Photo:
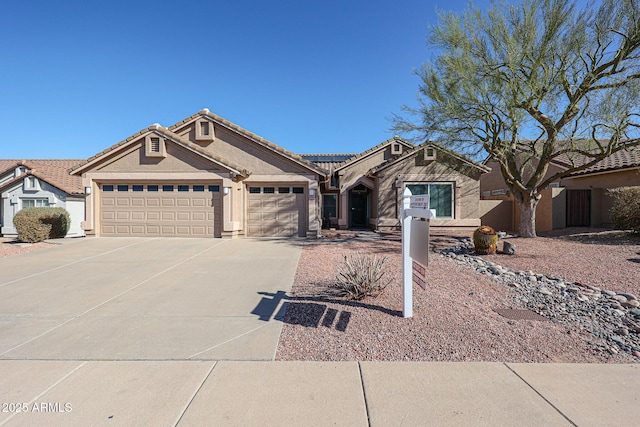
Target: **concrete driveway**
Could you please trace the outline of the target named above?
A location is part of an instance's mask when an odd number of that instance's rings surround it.
[[[277,297],[291,288],[300,253],[300,242],[289,240],[240,239],[236,240],[155,238],[87,238],[69,240],[47,249],[0,259],[0,359],[81,360],[273,360],[282,325],[275,317],[282,314],[282,306]]]

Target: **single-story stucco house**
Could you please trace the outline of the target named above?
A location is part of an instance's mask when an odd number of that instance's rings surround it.
[[[18,235],[13,223],[13,217],[20,210],[27,207],[62,207],[70,213],[71,225],[66,237],[78,237],[84,235],[82,224],[85,215],[84,200],[84,190],[81,177],[69,175],[68,170],[84,160],[0,160],[0,234],[7,237],[14,237]]]
[[[434,143],[427,143],[417,146],[396,136],[358,155],[297,155],[205,109],[171,126],[152,125],[97,154],[73,168],[70,175],[80,178],[86,191],[85,219],[82,226],[87,235],[106,236],[170,236],[231,238],[241,236],[278,236],[315,237],[320,236],[323,218],[338,228],[368,227],[381,230],[398,228],[402,192],[406,186],[417,194],[429,194],[438,217],[431,224],[435,226],[473,227],[480,225],[479,199],[481,175],[490,169]]]
[[[330,173],[329,178],[321,186],[323,201],[323,218],[337,228],[370,228],[378,230],[399,229],[403,191],[408,187],[414,195],[430,194],[431,208],[436,210],[436,218],[430,221],[433,227],[476,227],[480,225],[479,204],[479,177],[490,169],[431,141],[418,146],[398,137],[394,137],[360,154],[354,155],[341,162],[331,164],[327,155],[303,155],[304,159],[317,159]],[[332,155],[337,159],[344,155]]]
[[[612,226],[609,212],[614,200],[608,193],[609,189],[631,186],[640,186],[640,147],[615,152],[608,157],[585,169],[568,175],[552,183],[548,188],[544,189],[536,210],[536,231],[540,232],[568,227],[583,226]],[[485,164],[491,168],[491,172],[482,176],[480,182],[483,223],[502,230],[515,230],[519,221],[519,211],[504,181],[496,161],[488,160]],[[560,157],[550,164],[546,177],[567,169],[572,165],[586,164],[588,158],[575,155],[571,158]]]

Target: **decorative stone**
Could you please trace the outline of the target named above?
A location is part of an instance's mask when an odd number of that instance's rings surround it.
[[[516,247],[515,244],[512,243],[507,241],[504,241],[503,244],[503,253],[509,255],[515,255],[516,251]]]
[[[640,306],[640,301],[633,299],[632,299],[625,302],[621,302],[621,305],[626,308],[636,308]]]
[[[618,335],[624,336],[628,336],[629,334],[629,332],[627,328],[621,328],[617,329],[613,332],[616,333]]]
[[[496,265],[489,267],[489,269],[488,269],[491,273],[496,274],[496,275],[501,273],[502,271],[502,269],[498,266],[494,266]]]
[[[582,283],[566,281],[561,277],[549,277],[532,271],[512,270],[474,255],[473,246],[463,244],[440,252],[444,256],[451,257],[463,265],[489,277],[494,281],[512,289],[509,293],[512,304],[534,311],[592,337],[593,343],[600,351],[624,354],[628,357],[640,358],[640,302],[635,295],[628,293],[618,293]]]
[[[624,341],[619,336],[615,335],[611,337],[611,340],[619,344],[624,344]]]

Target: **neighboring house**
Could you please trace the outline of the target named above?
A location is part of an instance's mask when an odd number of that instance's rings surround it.
[[[320,230],[320,200],[319,185],[327,176],[326,170],[212,113],[206,109],[168,128],[156,124],[137,133],[92,157],[71,171],[72,175],[82,177],[83,186],[92,189],[86,200],[86,220],[82,226],[88,235],[109,236],[167,236],[232,238],[238,236],[287,236],[318,237]]]
[[[640,186],[640,148],[636,148],[617,152],[588,168],[571,174],[552,183],[549,188],[543,190],[541,199],[536,210],[536,230],[540,232],[567,227],[582,226],[612,226],[609,210],[612,206],[613,200],[606,190],[629,186]],[[499,167],[495,161],[489,160],[486,164],[493,170],[481,178],[481,193],[483,209],[483,223],[502,229],[516,229],[519,221],[519,211],[504,182]],[[572,165],[586,164],[587,158],[576,157],[572,158],[558,158],[551,163],[546,176],[568,169]],[[502,215],[496,215],[496,211],[501,211]]]
[[[18,236],[13,223],[13,217],[20,210],[27,207],[62,207],[70,213],[71,225],[67,237],[83,236],[84,232],[81,225],[84,219],[84,189],[82,185],[82,180],[78,177],[69,175],[68,170],[83,161],[79,160],[0,160],[0,233],[6,237]]]
[[[340,164],[332,165],[330,178],[322,186],[324,213],[330,213],[332,225],[342,229],[349,228],[371,228],[379,230],[399,229],[403,191],[407,186],[416,195],[430,194],[431,208],[436,210],[436,218],[430,221],[432,226],[451,227],[476,227],[480,225],[479,204],[479,176],[489,171],[487,167],[472,161],[436,143],[430,142],[417,146],[399,137],[394,137],[358,155],[350,157]],[[325,170],[330,168],[325,164]]]

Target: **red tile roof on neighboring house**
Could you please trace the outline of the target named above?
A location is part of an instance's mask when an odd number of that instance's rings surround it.
[[[2,188],[22,180],[25,176],[32,175],[48,183],[70,195],[77,195],[84,194],[84,189],[82,185],[82,178],[78,176],[73,176],[69,174],[69,169],[85,161],[80,159],[64,159],[60,160],[54,159],[48,159],[44,160],[38,159],[30,159],[28,160],[0,160],[0,175],[8,172],[20,166],[24,166],[28,169],[26,173],[2,184]]]
[[[623,169],[636,167],[640,167],[640,146],[626,150],[620,150],[603,159],[599,162],[583,170],[571,174],[570,176],[577,176]],[[582,165],[587,162],[589,158],[584,158]]]

